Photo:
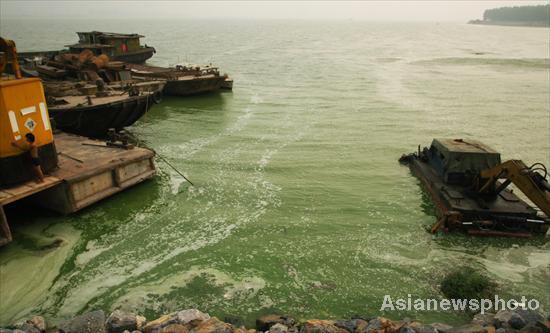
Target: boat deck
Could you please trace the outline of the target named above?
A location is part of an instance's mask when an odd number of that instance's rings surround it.
[[[68,104],[60,104],[52,106],[50,108],[59,109],[70,109],[79,106],[86,106],[90,105],[88,102],[88,96],[82,95],[78,96],[71,96],[57,97],[58,100],[65,100]],[[125,93],[118,95],[114,95],[103,97],[94,97],[96,96],[90,97],[93,105],[100,105],[118,102],[128,99],[129,97],[127,93]]]
[[[29,181],[12,187],[6,188],[0,188],[0,206],[3,206],[38,192],[49,188],[58,184],[62,182],[62,179],[54,176],[46,176],[43,183],[38,183],[34,181]]]
[[[536,210],[523,201],[508,189],[503,190],[501,193],[490,201],[481,201],[467,195],[468,189],[461,186],[446,184],[441,177],[434,172],[430,165],[416,159],[411,163],[416,172],[437,194],[437,198],[443,201],[446,210],[453,211],[458,211],[467,216],[478,216],[503,215],[532,217],[536,217]]]
[[[28,197],[33,204],[64,214],[72,213],[154,176],[156,171],[153,160],[154,152],[148,149],[136,147],[128,150],[121,148],[107,146],[105,142],[65,133],[55,134],[55,143],[59,158],[58,169],[47,175],[43,183],[37,183],[33,180],[14,186],[0,189],[0,246],[10,242],[12,238],[11,231],[6,217],[3,210],[3,206]]]

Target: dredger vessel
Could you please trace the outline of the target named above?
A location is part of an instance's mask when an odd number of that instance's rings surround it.
[[[462,230],[472,235],[485,236],[530,237],[535,234],[546,233],[550,225],[550,185],[547,180],[548,175],[546,167],[539,162],[527,167],[520,159],[501,162],[501,154],[479,141],[456,139],[434,139],[430,147],[418,148],[417,152],[401,156],[400,162],[408,164],[415,176],[419,178],[433,201],[438,219],[431,229],[432,233],[442,230],[447,231]],[[515,194],[508,186],[513,183],[536,207],[534,207]]]

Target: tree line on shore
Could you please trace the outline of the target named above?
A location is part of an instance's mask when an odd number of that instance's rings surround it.
[[[524,6],[508,7],[489,9],[484,12],[483,19],[487,21],[521,22],[545,22],[546,24],[550,24],[550,3],[545,5]]]

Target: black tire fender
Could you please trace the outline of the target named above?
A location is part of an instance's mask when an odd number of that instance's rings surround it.
[[[152,98],[154,102],[154,103],[159,104],[162,100],[162,92],[159,90],[158,90],[153,93]]]

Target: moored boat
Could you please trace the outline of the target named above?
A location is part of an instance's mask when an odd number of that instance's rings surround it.
[[[155,103],[155,92],[145,92],[136,96],[131,96],[128,92],[123,94],[100,97],[86,95],[74,96],[67,96],[59,98],[51,97],[48,101],[48,108],[55,127],[67,132],[90,137],[104,137],[110,128],[120,131],[125,127],[132,125],[152,107]]]
[[[143,80],[149,80],[162,79],[167,81],[164,90],[165,95],[180,96],[188,96],[217,91],[223,86],[227,76],[220,74],[217,68],[208,66],[205,67],[193,66],[159,67],[155,66],[129,64],[128,67],[131,70],[132,78]]]
[[[155,48],[146,45],[142,46],[139,39],[145,36],[137,34],[127,34],[93,31],[89,32],[77,32],[79,39],[78,43],[67,45],[68,49],[58,50],[40,51],[18,52],[18,61],[25,70],[23,74],[27,76],[36,76],[34,70],[36,66],[44,65],[49,61],[62,54],[69,53],[80,53],[86,49],[91,51],[94,55],[99,56],[103,54],[108,56],[112,60],[121,61],[129,63],[141,64],[153,56],[156,52]],[[7,72],[12,73],[11,64],[8,64]]]
[[[154,47],[144,46],[140,45],[140,38],[144,37],[143,35],[135,34],[109,33],[111,32],[90,31],[92,32],[77,32],[79,38],[79,42],[75,44],[67,45],[70,53],[79,53],[86,49],[92,50],[93,53],[98,56],[102,54],[107,55],[110,59],[138,64],[144,63],[147,59],[151,58],[156,51]]]
[[[223,77],[212,75],[204,75],[200,76],[182,76],[172,80],[168,80],[164,89],[164,94],[175,96],[185,96],[196,95],[216,91],[220,89],[224,81]]]
[[[228,77],[227,76],[222,84],[221,89],[230,90],[234,89],[233,88],[233,79],[232,79]]]

